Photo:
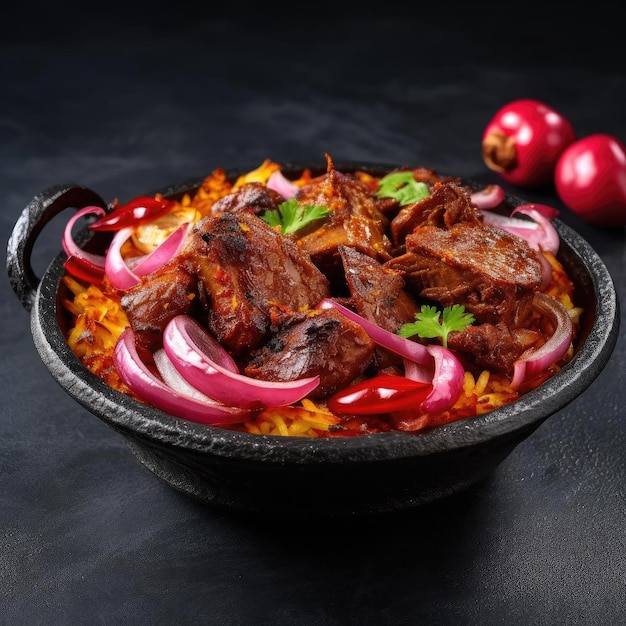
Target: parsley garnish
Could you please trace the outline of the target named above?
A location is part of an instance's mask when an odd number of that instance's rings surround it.
[[[326,216],[331,211],[324,206],[306,205],[300,205],[294,198],[290,198],[279,205],[276,209],[266,211],[262,216],[263,220],[273,227],[280,227],[282,235],[292,234],[307,226],[313,222]]]
[[[463,305],[456,304],[451,307],[445,307],[443,310],[443,319],[440,323],[441,312],[434,306],[426,305],[422,305],[421,309],[415,316],[415,322],[406,323],[402,325],[398,331],[399,335],[406,338],[416,335],[423,338],[432,338],[441,337],[443,346],[447,348],[447,340],[449,332],[454,331],[460,331],[475,321],[474,316],[470,313],[465,313],[465,309]]]
[[[388,197],[396,199],[402,206],[420,201],[430,195],[430,190],[426,183],[416,181],[411,172],[397,172],[386,175],[379,180],[377,193],[378,197]]]

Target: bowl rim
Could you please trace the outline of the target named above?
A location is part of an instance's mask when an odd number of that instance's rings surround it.
[[[187,421],[140,402],[112,388],[85,367],[71,350],[58,323],[59,306],[58,299],[65,257],[62,250],[51,262],[40,280],[31,314],[31,332],[40,357],[54,378],[73,399],[116,430],[137,438],[154,441],[162,445],[193,450],[221,457],[280,463],[334,463],[379,461],[459,451],[490,440],[513,437],[521,431],[534,429],[550,416],[566,406],[587,389],[606,366],[617,340],[619,324],[619,303],[612,277],[601,258],[583,237],[556,217],[553,223],[561,239],[561,248],[587,271],[595,300],[593,324],[574,356],[562,369],[541,385],[512,403],[475,417],[454,421],[423,432],[410,433],[397,431],[347,437],[317,438],[254,434]],[[335,163],[335,170],[377,173],[408,166],[386,163],[345,161]],[[205,178],[195,177],[158,189],[153,192],[175,197],[197,188]],[[308,162],[289,162],[280,164],[284,173],[299,172],[306,168],[322,172],[327,168]],[[244,167],[223,169],[231,179],[249,171]],[[529,202],[507,192],[506,200],[512,207]],[[463,183],[478,188],[486,184],[462,179]]]

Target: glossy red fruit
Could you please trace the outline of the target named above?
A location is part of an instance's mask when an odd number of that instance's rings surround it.
[[[576,139],[572,124],[562,114],[543,102],[532,99],[518,99],[510,102],[499,109],[484,130],[482,140],[482,157],[487,167],[496,172],[506,181],[517,186],[526,187],[539,187],[552,184],[556,163],[563,150]]]
[[[626,145],[615,137],[608,134],[598,133],[581,138],[570,145],[562,154],[558,161],[555,171],[555,185],[557,193],[564,204],[588,223],[600,226],[617,227],[626,225]]]

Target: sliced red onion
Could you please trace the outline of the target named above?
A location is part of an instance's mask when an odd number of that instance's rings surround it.
[[[164,382],[176,392],[207,404],[223,406],[222,404],[203,394],[191,385],[182,377],[169,358],[163,348],[159,348],[153,355],[154,362]]]
[[[559,215],[559,211],[555,208],[548,205],[536,203],[526,203],[528,204],[519,205],[511,212],[511,216],[517,212],[523,212],[530,215],[529,210],[548,220],[551,220],[555,218]]]
[[[225,349],[192,316],[178,315],[167,324],[163,334],[163,346],[169,358],[185,380],[202,393],[220,402],[245,408],[254,408],[284,406],[297,402],[317,387],[320,381],[319,376],[309,377],[291,381],[271,381],[255,379],[238,373],[236,364]]]
[[[558,233],[544,212],[536,207],[554,210],[544,205],[528,205],[518,206],[508,217],[488,211],[483,214],[483,223],[497,227],[526,240],[532,249],[548,251],[554,254],[558,252],[560,242]],[[517,212],[525,214],[533,219],[529,220],[512,217]]]
[[[405,377],[406,377],[417,382],[432,384],[434,371],[434,363],[431,363],[430,366],[425,366],[407,358],[403,358],[404,372]]]
[[[553,278],[553,273],[552,266],[544,254],[540,250],[538,256],[538,257],[542,267],[542,282],[539,288],[540,291],[545,291],[551,283]]]
[[[114,288],[121,289],[127,289],[135,285],[140,282],[140,278],[135,274],[132,271],[126,263],[121,254],[121,248],[126,241],[130,238],[133,232],[133,227],[125,227],[116,232],[107,251],[105,263],[105,273],[111,284]]]
[[[378,344],[396,353],[405,358],[427,367],[432,364],[432,358],[426,346],[388,331],[373,323],[341,304],[330,298],[325,298],[319,302],[316,308],[322,309],[335,308],[347,317],[362,326],[371,339]]]
[[[429,345],[423,345],[390,332],[365,319],[332,299],[323,299],[316,308],[335,308],[352,320],[361,325],[373,341],[403,357],[405,368],[405,376],[418,382],[429,383],[433,385],[432,391],[422,405],[423,409],[430,411],[438,411],[450,408],[457,400],[462,387],[464,375],[464,368],[455,355],[448,349],[435,344]]]
[[[421,405],[422,409],[429,412],[435,412],[449,409],[455,404],[461,392],[464,379],[464,368],[458,358],[449,350],[436,344],[426,346],[434,361],[434,373],[432,378],[433,390]]]
[[[572,321],[566,310],[560,302],[544,293],[538,292],[533,294],[532,306],[542,314],[550,318],[555,327],[554,333],[546,343],[537,350],[528,350],[514,363],[514,372],[511,384],[512,389],[518,389],[524,380],[528,377],[543,371],[548,367],[561,359],[567,352],[571,344],[573,329]]]
[[[126,384],[141,398],[152,405],[175,416],[201,423],[214,425],[240,423],[250,415],[249,411],[212,402],[203,402],[175,390],[153,375],[145,364],[141,361],[135,346],[135,338],[132,330],[129,326],[121,334],[115,346],[114,357],[115,366],[119,374]]]
[[[78,246],[73,237],[72,232],[75,223],[81,218],[87,215],[96,215],[101,216],[106,215],[106,211],[102,208],[97,206],[87,206],[77,211],[68,221],[65,226],[62,241],[62,247],[67,256],[75,259],[89,267],[90,270],[104,272],[105,266],[105,256],[87,252]]]
[[[483,215],[483,223],[500,228],[518,236],[528,241],[532,239],[540,230],[539,225],[534,221],[516,218],[487,211]]]
[[[555,255],[559,252],[560,239],[557,231],[550,220],[558,215],[559,211],[547,205],[537,204],[526,204],[516,207],[511,213],[511,217],[517,213],[521,213],[526,215],[535,221],[539,226],[536,238],[528,240],[530,245],[536,249],[550,252]]]
[[[279,169],[271,174],[267,182],[266,186],[280,194],[283,198],[288,199],[294,197],[297,193],[299,189],[298,186],[284,176]]]
[[[505,197],[505,190],[499,185],[495,184],[491,184],[480,190],[476,191],[471,194],[471,200],[479,209],[491,209],[496,207],[504,201]]]
[[[131,269],[122,256],[121,249],[124,244],[132,235],[134,228],[130,227],[123,228],[116,232],[107,251],[105,263],[105,272],[112,286],[118,289],[125,290],[139,283],[142,276],[146,275],[157,269],[170,259],[180,252],[184,246],[190,223],[183,223],[175,230],[151,253],[140,258]]]
[[[191,223],[185,222],[178,227],[158,246],[149,254],[143,257],[140,262],[133,267],[134,274],[138,276],[144,276],[154,271],[163,265],[182,250],[185,244],[187,235],[191,227]]]

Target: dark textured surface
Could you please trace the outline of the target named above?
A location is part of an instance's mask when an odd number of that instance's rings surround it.
[[[34,348],[27,314],[6,279],[0,286],[3,403],[0,407],[0,609],[0,622],[10,624],[388,624],[411,623],[514,624],[617,624],[626,621],[626,436],[624,398],[626,349],[623,329],[608,367],[584,395],[548,420],[480,485],[441,504],[374,521],[322,525],[263,523],[216,512],[167,487],[139,464],[123,438],[81,407],[55,383]],[[45,187],[72,182],[91,188],[106,199],[123,198],[185,178],[200,176],[218,166],[258,165],[262,160],[315,160],[328,151],[335,159],[420,163],[476,180],[496,181],[479,158],[481,129],[500,105],[519,96],[543,99],[568,116],[580,135],[606,131],[626,140],[626,75],[616,19],[597,7],[574,29],[529,16],[513,5],[505,16],[490,8],[462,16],[442,9],[414,19],[356,8],[358,19],[349,18],[347,8],[328,20],[328,8],[313,21],[263,16],[261,8],[243,24],[224,8],[211,20],[208,5],[198,15],[181,4],[176,16],[161,3],[150,4],[155,14],[111,4],[84,15],[85,6],[28,4],[0,12],[6,33],[0,45],[2,96],[0,103],[0,232],[5,242],[23,208]],[[626,286],[624,232],[588,227],[566,210],[549,189],[524,196],[559,207],[562,218],[595,247],[615,279],[624,317]],[[61,221],[52,220],[34,250],[34,269],[41,273],[58,251]]]

